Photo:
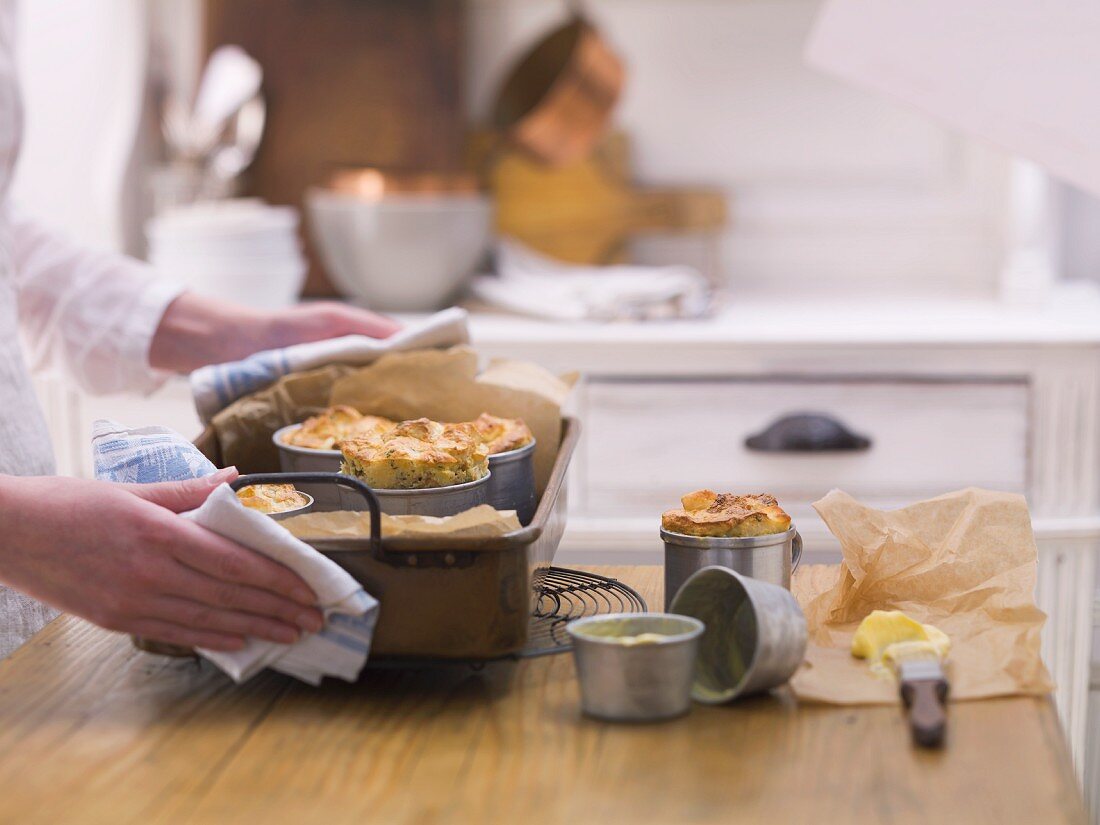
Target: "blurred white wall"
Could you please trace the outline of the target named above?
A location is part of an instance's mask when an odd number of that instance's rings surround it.
[[[731,283],[743,289],[791,290],[793,294],[830,294],[839,289],[856,296],[904,294],[993,296],[1001,260],[1007,163],[1003,155],[937,126],[911,110],[817,74],[803,66],[802,47],[818,6],[817,0],[591,0],[583,6],[627,61],[628,79],[617,122],[634,140],[638,178],[645,183],[691,183],[717,185],[730,192],[733,223],[724,240],[723,262]],[[469,0],[468,101],[472,118],[484,117],[504,69],[536,36],[564,18],[567,6],[558,0]]]
[[[717,185],[729,191],[734,224],[721,240],[724,270],[735,285],[762,281],[768,288],[821,293],[843,288],[858,294],[993,294],[1002,245],[1005,160],[995,152],[931,124],[916,113],[812,73],[801,64],[802,43],[818,0],[592,0],[585,5],[629,63],[628,87],[617,120],[634,140],[638,178],[646,183]],[[192,93],[200,62],[201,4],[196,0],[58,0],[20,3],[20,57],[27,108],[27,134],[15,184],[15,196],[26,209],[86,241],[140,252],[140,227],[148,206],[145,178],[155,147],[155,118],[144,99],[151,79],[172,83],[185,97]],[[483,117],[506,65],[539,33],[563,18],[565,6],[557,0],[469,0],[467,100],[472,123]],[[1068,189],[1063,195],[1065,266],[1070,276],[1100,278],[1100,205]]]
[[[82,241],[112,248],[132,247],[137,194],[131,185],[135,161],[135,142],[141,117],[147,62],[147,5],[136,0],[65,0],[61,2],[21,2],[18,8],[19,65],[26,110],[24,141],[12,192],[21,208]]]
[[[1062,260],[1067,278],[1100,281],[1100,198],[1064,184],[1059,187],[1060,206],[1059,213],[1062,219]]]

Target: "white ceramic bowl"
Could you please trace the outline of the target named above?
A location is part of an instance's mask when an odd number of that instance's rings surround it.
[[[150,261],[155,267],[199,293],[258,308],[277,308],[293,304],[297,299],[308,269],[297,234],[298,214],[294,208],[268,206],[259,201],[243,199],[181,207],[151,219],[146,226]]]
[[[333,284],[346,296],[381,311],[400,312],[428,311],[444,307],[461,291],[486,251],[491,237],[493,214],[490,198],[477,194],[391,195],[374,200],[316,189],[308,191],[306,199],[309,229]]]

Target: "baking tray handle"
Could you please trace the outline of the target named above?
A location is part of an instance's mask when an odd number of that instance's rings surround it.
[[[367,485],[355,478],[337,473],[308,472],[295,473],[262,473],[242,475],[229,484],[234,491],[247,486],[259,484],[302,484],[330,483],[345,487],[362,495],[367,500],[370,522],[370,535],[369,544],[371,555],[378,560],[382,558],[381,513],[379,502],[373,490]]]

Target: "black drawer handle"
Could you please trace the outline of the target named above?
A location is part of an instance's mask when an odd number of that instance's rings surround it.
[[[761,432],[746,438],[745,445],[749,450],[764,452],[781,452],[796,453],[838,451],[857,451],[869,449],[873,442],[867,437],[854,433],[839,421],[824,413],[800,413],[782,416]]]

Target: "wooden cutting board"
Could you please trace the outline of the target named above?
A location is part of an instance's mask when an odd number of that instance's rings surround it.
[[[514,237],[536,250],[559,259],[578,263],[607,264],[625,261],[629,238],[646,232],[681,232],[719,230],[728,222],[727,195],[713,188],[642,188],[633,184],[628,136],[617,132],[606,138],[589,158],[554,169],[541,164],[517,149],[502,148],[491,134],[480,133],[471,138],[470,155],[474,167],[480,170],[487,188],[495,196],[498,232]]]
[[[374,166],[392,169],[443,171],[461,168],[466,135],[461,93],[464,5],[450,0],[402,0],[398,3],[349,0],[206,0],[204,10],[206,51],[228,42],[242,45],[264,68],[264,91],[268,104],[268,122],[256,161],[247,174],[245,194],[304,209],[303,194],[308,187],[323,184],[335,169],[344,166]],[[335,295],[313,254],[305,295]]]

